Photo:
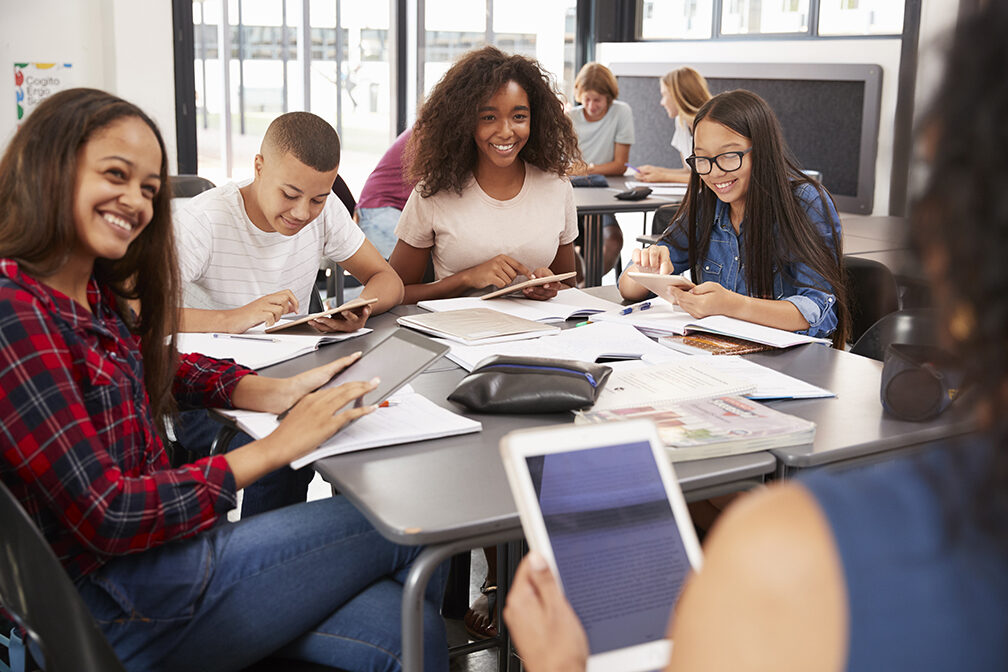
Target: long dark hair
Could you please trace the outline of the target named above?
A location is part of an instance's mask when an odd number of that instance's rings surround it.
[[[933,277],[933,294],[943,330],[961,355],[973,382],[972,402],[982,409],[981,421],[995,448],[993,461],[975,495],[974,516],[1008,549],[1008,272],[1004,269],[1008,248],[1008,131],[1008,90],[1003,81],[1008,45],[1003,36],[1008,29],[1008,4],[989,1],[978,14],[964,19],[957,30],[946,65],[946,76],[935,96],[935,104],[923,123],[922,140],[933,157],[933,168],[912,215],[914,241]]]
[[[744,263],[748,290],[753,297],[773,299],[774,269],[785,269],[789,263],[800,262],[806,264],[826,281],[827,287],[816,287],[835,296],[838,325],[832,337],[834,347],[843,348],[848,335],[850,322],[842,260],[842,241],[837,227],[833,227],[832,236],[833,249],[829,248],[809,219],[794,189],[801,183],[810,184],[818,194],[822,211],[828,217],[832,200],[823,186],[803,173],[783,138],[779,123],[771,108],[760,96],[745,90],[735,90],[716,95],[701,107],[694,120],[694,127],[705,118],[719,123],[752,141],[752,168],[745,204],[746,244]],[[699,267],[707,253],[713,228],[717,195],[703,183],[698,173],[692,172],[685,198],[676,215],[677,226],[685,227],[689,264],[693,277],[700,278]]]
[[[434,88],[421,108],[405,153],[407,163],[405,172],[409,181],[417,183],[422,196],[429,197],[446,188],[461,195],[477,163],[477,151],[473,138],[480,106],[509,81],[517,82],[527,94],[531,111],[530,136],[518,156],[524,161],[546,172],[564,176],[573,162],[581,157],[572,123],[565,113],[552,77],[537,61],[521,55],[508,55],[491,45],[463,55],[445,74]]]
[[[173,406],[170,386],[177,366],[174,345],[165,342],[178,331],[179,281],[170,212],[170,202],[165,145],[156,124],[137,106],[100,90],[78,88],[56,93],[42,102],[26,120],[11,141],[0,163],[0,257],[15,259],[26,273],[40,280],[58,271],[67,261],[76,239],[74,218],[78,157],[89,139],[114,122],[129,117],[139,118],[153,131],[161,150],[160,178],[162,186],[153,200],[153,218],[120,260],[96,259],[93,274],[100,284],[111,289],[117,297],[116,311],[140,339],[145,373],[145,384],[155,416],[159,421]],[[142,308],[138,318],[129,308],[128,300],[137,300]]]

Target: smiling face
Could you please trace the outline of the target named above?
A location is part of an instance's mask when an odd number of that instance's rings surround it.
[[[295,235],[319,216],[329,196],[338,172],[338,166],[331,171],[321,172],[306,165],[288,152],[282,152],[273,147],[263,146],[263,153],[255,156],[255,203],[246,198],[246,209],[253,224],[263,231],[289,236]],[[243,197],[248,193],[243,188]]]
[[[752,168],[751,152],[742,157],[741,168],[727,173],[714,163],[709,174],[700,176],[702,180],[716,195],[720,200],[731,205],[733,215],[741,216],[744,211],[746,195],[748,190]],[[721,124],[708,119],[703,119],[696,125],[694,139],[694,152],[695,156],[714,157],[722,153],[749,149],[752,145],[751,140]]]
[[[124,117],[113,122],[93,135],[78,153],[74,209],[74,219],[76,239],[73,256],[89,264],[98,258],[119,259],[125,255],[130,243],[137,238],[153,217],[153,200],[162,187],[160,176],[162,153],[154,132],[138,117]]]
[[[590,122],[600,121],[606,114],[610,105],[610,100],[604,94],[591,90],[584,90],[580,92],[579,98],[582,105],[585,119]]]
[[[531,113],[528,95],[518,83],[509,81],[494,93],[478,110],[478,119],[473,138],[478,151],[478,172],[495,168],[509,168],[514,164],[530,135]]]

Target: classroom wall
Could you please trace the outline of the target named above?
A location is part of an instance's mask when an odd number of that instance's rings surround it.
[[[5,147],[17,126],[12,70],[14,62],[49,62],[72,63],[71,80],[74,85],[104,89],[131,101],[143,108],[160,126],[167,146],[170,173],[176,171],[175,101],[171,2],[160,0],[35,0],[27,2],[4,0],[0,5],[0,60],[5,73],[0,106],[0,147]]]
[[[875,38],[870,39],[776,40],[738,40],[614,43],[602,43],[597,46],[596,59],[604,64],[636,62],[667,62],[673,65],[703,63],[816,63],[878,64],[882,69],[881,111],[876,168],[873,215],[887,215],[889,211],[889,195],[893,146],[893,132],[899,72],[901,39]],[[923,109],[939,72],[942,52],[938,47],[947,31],[954,26],[958,10],[959,0],[923,3],[920,28],[918,78],[915,90],[915,110]],[[654,114],[665,114],[659,105],[658,85],[655,81]]]

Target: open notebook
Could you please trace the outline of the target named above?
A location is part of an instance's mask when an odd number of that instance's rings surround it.
[[[372,332],[370,328],[363,328],[353,332],[307,335],[266,334],[261,331],[250,331],[243,334],[203,333],[179,333],[176,337],[176,347],[180,353],[198,353],[218,359],[232,359],[237,363],[252,369],[259,369],[291,359],[313,351],[325,344],[339,342]]]
[[[483,307],[403,316],[397,319],[398,324],[435,336],[466,344],[482,344],[539,337],[559,332],[559,327],[541,323]]]

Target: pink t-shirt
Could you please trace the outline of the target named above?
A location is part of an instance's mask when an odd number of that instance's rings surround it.
[[[395,141],[383,156],[364,184],[357,202],[357,208],[393,207],[402,210],[414,186],[404,180],[402,173],[405,146],[412,132],[412,128],[407,128]]]

